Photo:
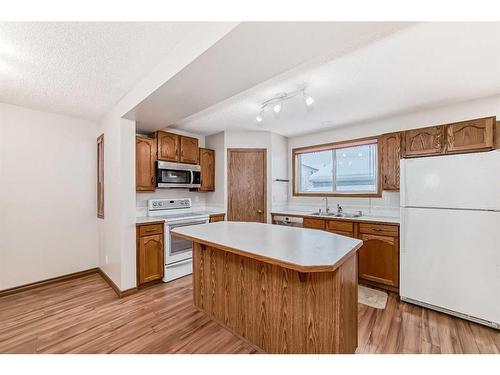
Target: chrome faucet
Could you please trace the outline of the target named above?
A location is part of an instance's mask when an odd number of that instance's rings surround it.
[[[341,205],[337,203],[337,213],[340,214],[343,212],[343,209]]]
[[[330,209],[328,205],[328,197],[324,197],[325,201],[325,212],[328,213],[329,213]]]

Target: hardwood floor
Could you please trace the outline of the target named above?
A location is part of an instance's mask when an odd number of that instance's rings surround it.
[[[167,284],[159,284],[122,299],[117,298],[114,292],[97,273],[76,279],[64,281],[0,298],[0,353],[256,353],[254,348],[208,318],[194,307],[192,299],[191,277],[186,277]],[[394,295],[390,295],[386,309],[382,311],[359,304],[359,343],[357,353],[500,353],[500,332],[480,325],[401,302]]]

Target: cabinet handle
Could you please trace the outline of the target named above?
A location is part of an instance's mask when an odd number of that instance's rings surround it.
[[[154,185],[154,177],[151,177],[151,184]]]
[[[387,183],[387,176],[384,176],[384,183]]]
[[[379,228],[373,228],[373,230],[379,232],[383,230]]]
[[[257,212],[260,214],[264,213],[263,212],[263,211],[259,209]]]

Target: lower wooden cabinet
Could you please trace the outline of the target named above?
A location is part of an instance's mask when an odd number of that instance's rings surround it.
[[[217,214],[213,215],[210,215],[209,221],[210,223],[214,222],[223,221],[225,220],[225,214]]]
[[[143,224],[137,226],[137,282],[138,286],[143,284],[162,279],[164,275],[164,243],[163,224],[157,224]]]
[[[393,237],[368,234],[360,234],[359,238],[363,241],[363,245],[358,252],[358,278],[396,288],[399,286],[399,241],[397,237]]]
[[[358,276],[360,284],[368,284],[393,291],[399,290],[399,225],[390,223],[369,222],[349,220],[328,219],[304,217],[303,227],[323,230],[341,235],[360,239],[364,242],[362,246],[358,251]],[[272,221],[274,223],[274,214]]]

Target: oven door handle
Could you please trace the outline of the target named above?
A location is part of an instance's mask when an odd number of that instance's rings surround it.
[[[203,220],[201,221],[189,222],[183,223],[171,224],[167,224],[169,228],[170,229],[174,229],[177,227],[181,227],[193,225],[199,225],[208,223],[208,221],[207,220]]]

